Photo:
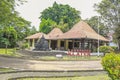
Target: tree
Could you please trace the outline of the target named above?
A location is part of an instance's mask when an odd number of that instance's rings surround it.
[[[86,19],[86,21],[98,34],[98,28],[99,30],[99,34],[106,37],[108,32],[109,32],[109,31],[108,27],[104,25],[104,24],[100,18],[101,17],[95,16],[91,17],[90,19]],[[99,18],[99,19],[98,20],[98,18]],[[99,25],[98,26],[98,24],[99,24]]]
[[[35,27],[36,26],[32,26],[30,29],[30,35],[35,34],[37,32],[38,32]]]
[[[116,30],[119,30],[120,27],[119,27],[119,23],[120,23],[120,0],[102,0],[102,2],[99,3],[100,3],[95,5],[96,11],[99,13],[100,13],[101,16],[102,16],[105,24],[110,28],[112,28],[114,30],[115,36],[116,34],[119,34],[119,31],[116,31]],[[119,43],[119,45],[120,45],[119,37],[115,37],[116,40],[118,41],[117,43]],[[120,49],[120,46],[119,46],[119,49]],[[115,29],[117,29],[115,30]]]
[[[46,21],[46,19],[42,19],[41,23],[40,24],[40,32],[46,33],[46,34],[50,32],[56,25],[56,22],[52,21],[51,19],[47,19]]]
[[[114,40],[118,45],[119,47],[119,51],[120,49],[120,22],[116,28],[115,27],[115,32],[113,36]]]
[[[67,23],[68,25],[67,24],[68,29],[72,29],[70,28],[82,18],[78,15],[80,15],[80,12],[76,10],[76,9],[71,7],[68,5],[56,4],[58,3],[54,2],[53,6],[46,9],[42,11],[44,12],[41,12],[41,17],[40,15],[41,23],[40,24],[44,22],[42,21],[43,19],[48,20],[49,19],[55,22],[56,22],[57,25],[59,25],[61,21],[65,24]],[[43,26],[40,25],[40,30],[41,28],[42,27],[43,29]],[[49,32],[51,29],[48,30],[48,31]],[[45,31],[41,30],[39,31],[43,31],[43,32]],[[64,29],[65,31],[65,28]]]
[[[8,46],[16,46],[13,44],[16,44],[17,37],[16,30],[15,31],[14,27],[10,26],[11,27],[7,27],[2,30],[3,34],[3,36],[1,42],[5,45],[6,51],[5,53],[7,53],[7,50]]]
[[[16,17],[16,18],[12,20],[11,21],[8,25],[14,26],[14,28],[16,31],[18,35],[18,40],[22,40],[27,36],[30,34],[30,26],[31,28],[30,22],[21,17],[17,16]]]
[[[30,31],[29,27],[31,26],[29,21],[27,21],[23,18],[18,15],[19,14],[16,10],[15,12],[15,6],[19,5],[24,3],[25,0],[1,0],[0,3],[0,45],[1,43],[0,47],[5,47],[1,45],[5,45],[7,44],[8,46],[8,42],[13,48],[16,44],[16,41],[21,40],[25,37],[31,32],[28,31]],[[16,38],[15,36],[16,34]]]
[[[0,39],[4,38],[8,38],[9,37],[3,35],[6,35],[6,32],[9,33],[7,32],[11,33],[12,31],[13,30],[7,31],[5,30],[9,29],[9,26],[13,26],[12,27],[15,31],[16,33],[14,34],[17,34],[17,39],[14,38],[16,37],[12,37],[13,40],[10,41],[11,47],[13,47],[17,44],[16,43],[14,40],[18,41],[19,40],[23,40],[23,38],[24,38],[30,34],[30,27],[29,29],[30,25],[30,23],[31,22],[27,21],[21,17],[17,16],[18,15],[12,14],[15,16],[11,18],[13,19],[8,19],[8,21],[5,25],[4,22],[1,27],[1,29],[2,33],[1,33],[0,37],[3,37]],[[15,35],[13,34],[15,33],[11,34],[8,34],[11,36]],[[2,44],[1,40],[0,43]]]
[[[64,21],[62,19],[56,27],[59,28],[64,32],[68,31],[69,30],[68,23],[64,23]]]
[[[15,6],[22,4],[27,1],[23,0],[1,0],[0,3],[0,25],[4,25],[5,24],[9,21],[10,21],[10,18],[11,20],[13,16],[11,15],[16,14],[18,13],[15,11]]]
[[[99,13],[100,13],[100,14],[103,18],[104,21],[109,27],[113,27],[117,26],[118,22],[119,24],[120,16],[120,0],[102,0],[102,2],[98,4],[95,4],[96,11]]]

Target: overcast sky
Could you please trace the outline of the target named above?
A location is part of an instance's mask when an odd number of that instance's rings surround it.
[[[53,5],[54,1],[55,1],[59,4],[67,4],[76,9],[77,11],[78,9],[81,13],[81,15],[79,15],[83,18],[82,19],[90,18],[92,16],[98,15],[94,10],[93,6],[94,6],[95,3],[98,3],[102,0],[27,0],[28,2],[23,5],[20,6],[15,9],[20,13],[20,17],[21,16],[27,20],[33,23],[31,24],[37,28],[37,29],[39,28],[39,24],[40,22],[39,18],[41,14],[39,13],[41,12],[45,9]]]

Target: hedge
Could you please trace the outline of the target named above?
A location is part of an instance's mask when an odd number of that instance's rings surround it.
[[[109,53],[105,55],[106,56],[102,58],[102,63],[103,67],[108,73],[109,77],[113,80],[120,80],[120,54],[110,53]]]

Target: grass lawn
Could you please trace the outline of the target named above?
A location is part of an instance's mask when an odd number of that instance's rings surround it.
[[[89,76],[75,77],[63,77],[49,78],[26,78],[16,79],[19,80],[110,80],[110,78],[106,75],[98,75],[96,76]]]
[[[58,58],[54,56],[42,56],[44,57],[39,57],[39,60],[50,61],[57,61],[55,60],[64,61],[71,61],[69,60],[73,61],[77,61],[78,59],[78,61],[83,60],[101,60],[101,57],[93,56],[86,57],[76,56],[63,56],[63,58]]]
[[[13,49],[7,49],[7,54],[5,49],[0,49],[0,55],[9,56],[18,57],[22,56],[14,51],[16,51],[16,50],[12,48]]]
[[[33,59],[47,61],[74,61],[87,60],[101,60],[101,57],[93,56],[86,56],[88,57],[82,56],[84,57],[78,56],[63,56],[62,58],[58,58],[55,56],[41,56],[43,57],[38,56],[38,57],[35,58],[35,56]],[[0,49],[0,55],[8,56],[15,57],[20,57],[24,55],[17,53],[15,49],[11,48],[13,49],[7,49],[7,53],[6,54],[5,49]]]
[[[0,72],[4,72],[15,71],[15,70],[8,68],[0,68]]]

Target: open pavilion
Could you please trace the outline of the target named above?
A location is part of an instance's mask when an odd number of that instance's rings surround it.
[[[25,38],[29,42],[30,46],[34,47],[34,46],[38,39],[40,39],[43,34],[45,38],[46,39],[47,39],[49,43],[49,48],[51,48],[53,50],[61,50],[76,49],[88,49],[92,51],[94,51],[95,48],[96,50],[98,46],[98,42],[99,40],[99,45],[103,45],[109,41],[109,40],[95,32],[88,24],[83,21],[81,21],[79,22],[73,26],[70,30],[64,33],[58,28],[54,28],[51,32],[47,34],[41,33],[37,33],[32,35]]]

